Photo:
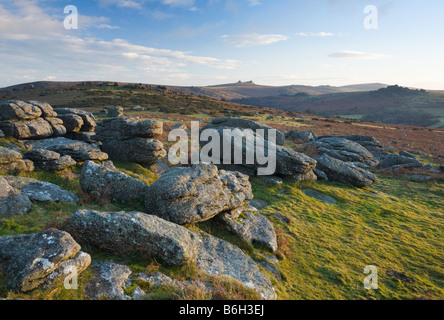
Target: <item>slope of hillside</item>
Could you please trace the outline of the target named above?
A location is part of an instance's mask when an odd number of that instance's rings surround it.
[[[255,106],[260,106],[292,111],[313,113],[325,115],[357,115],[365,120],[389,123],[393,123],[430,126],[440,123],[441,119],[434,112],[430,112],[431,109],[440,110],[444,110],[444,95],[433,91],[429,92],[424,90],[414,90],[397,86],[392,86],[374,91],[366,92],[339,93],[320,95],[315,96],[306,94],[284,95],[276,97],[257,97],[231,100],[233,102]],[[404,115],[400,119],[387,116],[389,109],[393,114]]]
[[[0,90],[0,99],[43,100],[55,106],[66,106],[74,103],[77,107],[96,108],[112,105],[120,105],[124,106],[141,105],[152,110],[188,113],[197,113],[209,110],[216,112],[220,109],[231,110],[233,115],[240,115],[239,110],[243,112],[260,112],[260,108],[269,108],[326,115],[336,115],[369,121],[436,127],[444,127],[444,96],[443,92],[403,88],[398,86],[383,87],[375,91],[357,91],[385,86],[381,84],[354,85],[342,87],[321,86],[317,87],[297,86],[274,87],[257,85],[252,82],[244,82],[206,87],[172,87],[160,85],[137,84],[117,82],[84,81],[80,82],[54,82],[42,81],[33,83],[17,85]]]
[[[339,87],[325,85],[321,86],[287,85],[289,86],[272,86],[258,85],[251,81],[245,82],[240,81],[236,83],[202,87],[171,87],[172,90],[189,94],[205,95],[213,98],[230,100],[257,97],[273,97],[283,95],[294,95],[300,93],[304,93],[315,96],[320,95],[336,93],[354,92],[375,90],[386,87],[388,85],[380,84],[368,84],[354,85]]]
[[[392,171],[377,171],[378,180],[374,185],[361,189],[345,184],[331,181],[295,182],[285,179],[280,185],[270,185],[255,177],[250,178],[255,198],[269,203],[259,212],[270,220],[276,231],[279,248],[275,256],[247,242],[228,230],[217,219],[186,226],[193,232],[205,231],[236,246],[262,266],[260,270],[270,278],[279,300],[308,299],[443,299],[444,293],[442,256],[444,219],[442,200],[444,196],[443,173],[432,173],[424,169]],[[444,152],[444,134],[442,130],[396,125],[347,121],[339,118],[298,114],[281,110],[259,109],[253,113],[249,107],[220,103],[218,111],[208,109],[199,114],[184,114],[177,112],[124,109],[125,115],[139,116],[148,119],[163,121],[166,129],[159,139],[167,145],[168,129],[177,124],[187,124],[193,120],[209,121],[215,116],[229,114],[233,111],[224,107],[237,106],[239,111],[253,114],[246,118],[284,130],[312,130],[318,135],[332,135],[355,134],[375,136],[389,150],[397,152],[401,149],[412,152],[424,152],[418,159],[436,169],[444,160],[440,155]],[[110,197],[94,197],[83,191],[79,183],[80,165],[60,173],[40,171],[15,173],[20,177],[29,177],[53,183],[79,196],[79,204],[36,202],[28,214],[0,218],[0,237],[33,233],[50,228],[64,229],[67,221],[77,210],[84,209],[114,212],[121,211],[146,210],[140,203],[120,203],[112,201]],[[218,277],[205,275],[193,265],[171,266],[140,255],[124,257],[82,244],[82,249],[96,261],[111,260],[124,264],[134,273],[145,272],[153,273],[160,272],[178,281],[190,281],[192,285],[179,289],[170,286],[146,287],[145,299],[258,299],[251,290],[237,282],[228,282]],[[78,280],[79,290],[67,290],[63,283],[53,288],[37,289],[24,293],[13,292],[7,289],[5,275],[0,269],[0,299],[43,299],[85,300],[90,299],[83,287],[94,277],[94,267],[80,273]],[[150,185],[158,178],[147,166],[123,161],[114,161],[116,168]],[[379,290],[366,290],[363,286],[365,265],[377,265],[379,276]],[[306,195],[303,189],[312,189],[334,199],[337,204],[329,204]],[[285,145],[293,150],[310,154],[311,150],[299,141],[289,141]],[[0,138],[0,146],[21,148],[18,141],[9,137]],[[431,180],[416,181],[409,178],[412,173],[431,175]],[[211,284],[218,289],[212,293],[206,292],[203,283]],[[130,296],[135,289],[135,284],[121,289]],[[120,102],[126,102],[128,98],[124,97]],[[98,120],[107,118],[98,115]]]

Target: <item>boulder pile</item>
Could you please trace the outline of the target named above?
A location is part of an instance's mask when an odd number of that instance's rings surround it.
[[[67,168],[71,166],[76,165],[76,161],[72,159],[70,155],[61,156],[59,153],[52,151],[44,149],[34,149],[23,154],[25,158],[30,160],[34,162],[35,167],[47,171],[59,171]]]
[[[109,154],[112,159],[118,159],[143,164],[151,164],[167,155],[162,142],[154,138],[162,134],[163,130],[163,121],[146,120],[136,117],[119,117],[104,120],[97,123],[96,132],[96,140],[101,141],[102,145],[102,150]]]
[[[96,121],[94,116],[92,113],[77,109],[71,108],[56,108],[54,109],[57,113],[59,118],[62,120],[67,132],[64,136],[70,139],[78,140],[90,143],[94,142],[94,132],[96,125]]]
[[[29,101],[25,102],[16,100],[10,100],[6,101],[0,102],[0,128],[5,135],[14,137],[18,139],[42,139],[52,137],[63,136],[67,132],[62,120],[58,118],[56,113],[49,104],[35,101]]]
[[[268,141],[268,133],[270,129],[274,129],[276,132],[276,144],[282,146],[285,142],[285,134],[278,130],[267,125],[256,122],[252,120],[240,118],[232,117],[222,117],[220,118],[215,118],[206,126],[202,129],[211,128],[225,127],[230,128],[251,129],[255,132],[258,128],[264,130],[264,139]]]
[[[344,162],[338,159],[332,157],[326,154],[316,157],[317,163],[317,168],[326,174],[330,180],[336,181],[344,183],[348,183],[360,188],[368,186],[372,184],[377,180],[376,176],[372,173],[357,166],[350,162]]]
[[[319,136],[318,139],[329,138],[333,137],[346,139],[350,141],[356,142],[362,146],[370,152],[371,152],[374,157],[374,158],[379,159],[384,157],[388,155],[388,154],[384,149],[384,147],[382,143],[378,141],[375,137],[371,136],[359,135],[349,135],[335,136],[328,135],[324,136]]]
[[[242,141],[241,152],[242,150],[242,163],[231,165],[220,165],[221,168],[240,171],[250,175],[257,175],[259,170],[264,167],[264,164],[259,163],[256,156],[251,164],[246,161],[246,154],[253,154],[270,155],[272,150],[276,150],[276,168],[274,175],[282,177],[289,177],[297,181],[312,181],[317,179],[312,170],[316,167],[316,161],[302,153],[299,153],[288,148],[277,145],[267,140],[257,140],[257,133],[248,129],[241,129],[237,128],[232,132],[232,136],[228,136],[224,134],[224,129],[232,129],[227,127],[214,127],[219,136],[220,144],[220,150],[224,150],[223,145],[231,145],[231,154],[232,156],[231,163],[235,163],[235,154],[237,146],[235,141]],[[220,154],[219,162],[223,163],[224,154]],[[201,141],[202,148],[210,142]]]
[[[23,154],[19,151],[8,148],[2,147],[0,145],[0,172],[23,171],[28,172],[34,170],[34,164],[31,160],[23,159]]]
[[[69,156],[73,159],[78,162],[83,162],[89,160],[95,160],[102,161],[108,159],[108,154],[104,153],[97,145],[91,144],[81,141],[68,139],[64,137],[59,137],[57,138],[53,138],[41,140],[33,141],[27,141],[26,145],[32,148],[33,150],[38,149],[43,149],[56,152],[63,156]]]

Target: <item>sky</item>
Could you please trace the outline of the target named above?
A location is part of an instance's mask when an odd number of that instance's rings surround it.
[[[444,91],[444,1],[440,0],[273,0],[67,0],[0,0],[0,87],[41,80],[62,81],[114,81],[187,86],[202,86],[253,80],[256,84],[271,85],[329,85],[336,86],[376,82]],[[76,7],[78,15],[77,28],[68,28],[74,26],[73,11],[63,11],[67,5]],[[372,5],[372,11],[364,11],[368,5]]]

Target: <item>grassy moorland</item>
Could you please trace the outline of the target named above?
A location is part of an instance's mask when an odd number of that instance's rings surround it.
[[[277,255],[279,262],[274,264],[281,274],[280,280],[263,268],[272,281],[280,299],[444,299],[444,182],[442,174],[434,174],[431,181],[419,182],[409,180],[410,171],[397,173],[377,172],[378,182],[367,189],[357,189],[345,184],[326,181],[311,183],[294,183],[287,181],[278,186],[267,185],[255,178],[251,179],[255,197],[270,202],[261,212],[273,223],[278,236],[279,250]],[[401,149],[424,152],[425,156],[419,158],[422,162],[436,167],[444,161],[439,155],[444,151],[444,132],[438,129],[374,123],[245,107],[239,108],[227,103],[231,107],[224,110],[223,105],[188,114],[157,109],[140,112],[125,110],[126,114],[161,120],[168,126],[182,122],[188,125],[191,120],[208,120],[215,116],[241,114],[255,120],[283,129],[313,130],[318,134],[371,134],[395,151]],[[19,175],[51,182],[80,196],[80,205],[64,204],[35,204],[29,215],[0,218],[0,236],[32,233],[52,227],[63,229],[65,222],[79,208],[113,211],[143,210],[141,204],[124,205],[92,197],[82,192],[78,180],[80,168],[76,167],[59,174],[38,171]],[[160,271],[176,279],[192,280],[194,284],[179,292],[167,287],[150,290],[146,299],[256,299],[257,295],[237,282],[202,274],[191,265],[178,268],[164,267],[156,261],[138,257],[120,258],[83,246],[83,250],[91,254],[94,259],[112,259],[125,262],[134,271]],[[0,298],[63,299],[87,299],[82,290],[65,290],[63,285],[47,290],[35,290],[26,294],[14,294],[4,289],[5,277],[0,273]],[[221,227],[216,218],[208,222],[186,226],[192,230],[203,230],[237,245],[255,260],[263,262],[265,252],[246,243]],[[135,164],[115,161],[115,165],[120,170],[151,184],[157,177],[145,167]],[[366,290],[363,285],[364,269],[368,265],[378,266],[379,290]],[[301,189],[314,189],[337,200],[337,204],[327,204],[305,195]],[[221,289],[215,294],[208,294],[201,286],[201,282],[208,282]],[[93,275],[88,270],[79,277],[80,288]],[[0,138],[0,145],[20,145],[12,138]],[[286,145],[299,151],[305,151],[303,145],[289,141]],[[290,219],[290,225],[281,221],[272,213],[279,213]],[[166,129],[161,139],[168,145]],[[128,293],[135,288],[127,287]]]

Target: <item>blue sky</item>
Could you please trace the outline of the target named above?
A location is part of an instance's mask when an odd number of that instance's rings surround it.
[[[341,85],[376,82],[433,89],[444,89],[444,1],[440,0],[365,0],[133,0],[92,0],[88,1],[28,0],[7,1],[0,0],[0,87],[19,83],[43,80],[65,81],[96,80],[123,81],[173,85],[208,85],[252,80],[258,84],[273,85],[301,84],[306,85]],[[67,4],[76,6],[79,14],[78,29],[66,30],[63,24],[66,14],[62,11]],[[364,29],[364,7],[374,5],[378,10],[378,29]]]

